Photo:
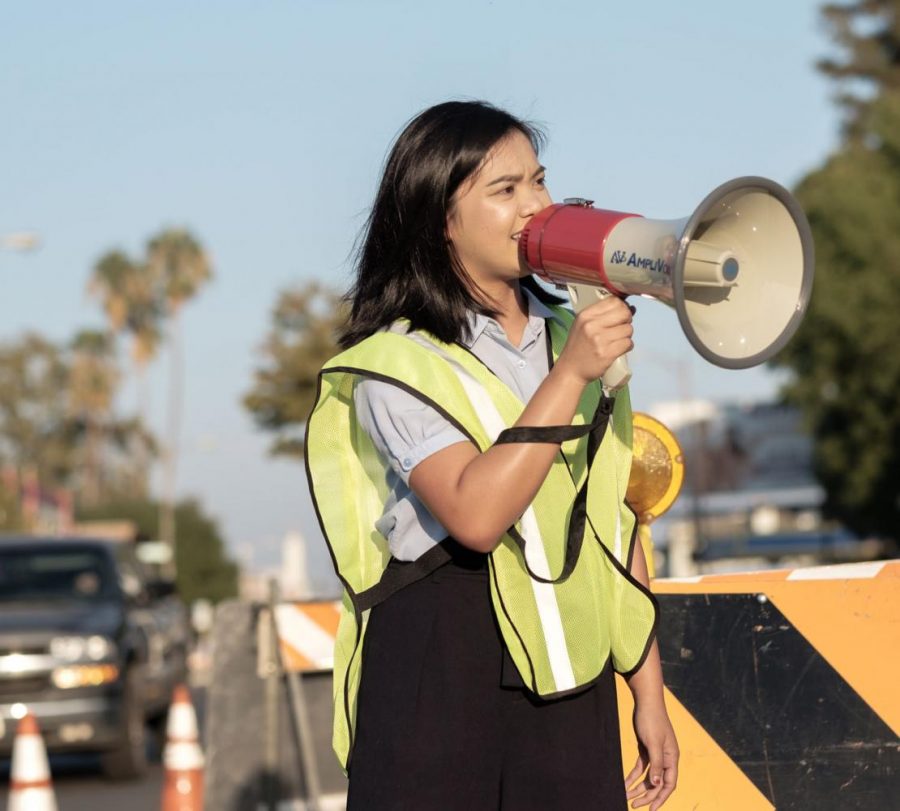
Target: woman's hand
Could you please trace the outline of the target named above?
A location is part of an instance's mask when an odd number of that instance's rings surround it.
[[[677,781],[679,751],[673,728],[662,702],[643,703],[638,699],[635,705],[633,724],[638,744],[638,757],[633,768],[625,779],[628,800],[637,799],[631,806],[636,808],[650,804],[650,811],[657,811],[674,791]]]
[[[567,338],[566,344],[556,364],[585,385],[601,378],[615,360],[633,349],[632,309],[621,299],[616,296],[608,296],[587,307],[577,315]]]
[[[459,543],[480,552],[489,552],[494,549],[507,528],[519,518],[531,502],[547,474],[559,449],[556,443],[518,443],[494,445],[481,454],[470,442],[460,442],[431,455],[414,468],[409,479],[410,487],[432,514]],[[585,387],[600,378],[615,359],[632,349],[632,309],[619,298],[611,296],[589,306],[576,317],[561,355],[516,422],[516,427],[570,425]]]

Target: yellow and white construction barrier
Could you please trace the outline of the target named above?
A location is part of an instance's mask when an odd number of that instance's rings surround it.
[[[900,775],[900,566],[900,560],[806,568],[652,580],[652,590],[662,605],[658,641],[663,666],[666,704],[681,748],[679,786],[666,804],[667,811],[770,811],[785,808],[809,809],[896,808]],[[300,672],[329,670],[340,603],[280,604],[275,613],[285,665]],[[624,765],[628,771],[638,755],[631,723],[633,705],[627,684],[617,676]]]
[[[896,808],[900,763],[900,562],[892,561],[655,580],[651,585],[662,606],[658,640],[664,670],[665,698],[681,749],[679,786],[665,806],[673,811],[767,811],[771,809]],[[637,754],[631,723],[632,696],[624,681],[617,678],[624,761],[630,768]]]

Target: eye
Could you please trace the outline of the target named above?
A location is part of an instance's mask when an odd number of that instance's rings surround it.
[[[535,180],[535,182],[539,187],[544,188],[546,185],[546,176],[541,176]]]

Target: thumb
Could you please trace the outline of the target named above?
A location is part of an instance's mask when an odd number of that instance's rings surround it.
[[[658,787],[662,785],[663,779],[663,751],[662,747],[659,743],[655,743],[648,747],[649,763],[648,779],[653,787]]]

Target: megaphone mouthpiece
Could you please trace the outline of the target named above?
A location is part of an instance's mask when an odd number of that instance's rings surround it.
[[[685,257],[684,274],[684,284],[696,286],[723,287],[734,284],[738,278],[739,270],[739,263],[732,251],[698,240],[692,240],[689,244]]]

